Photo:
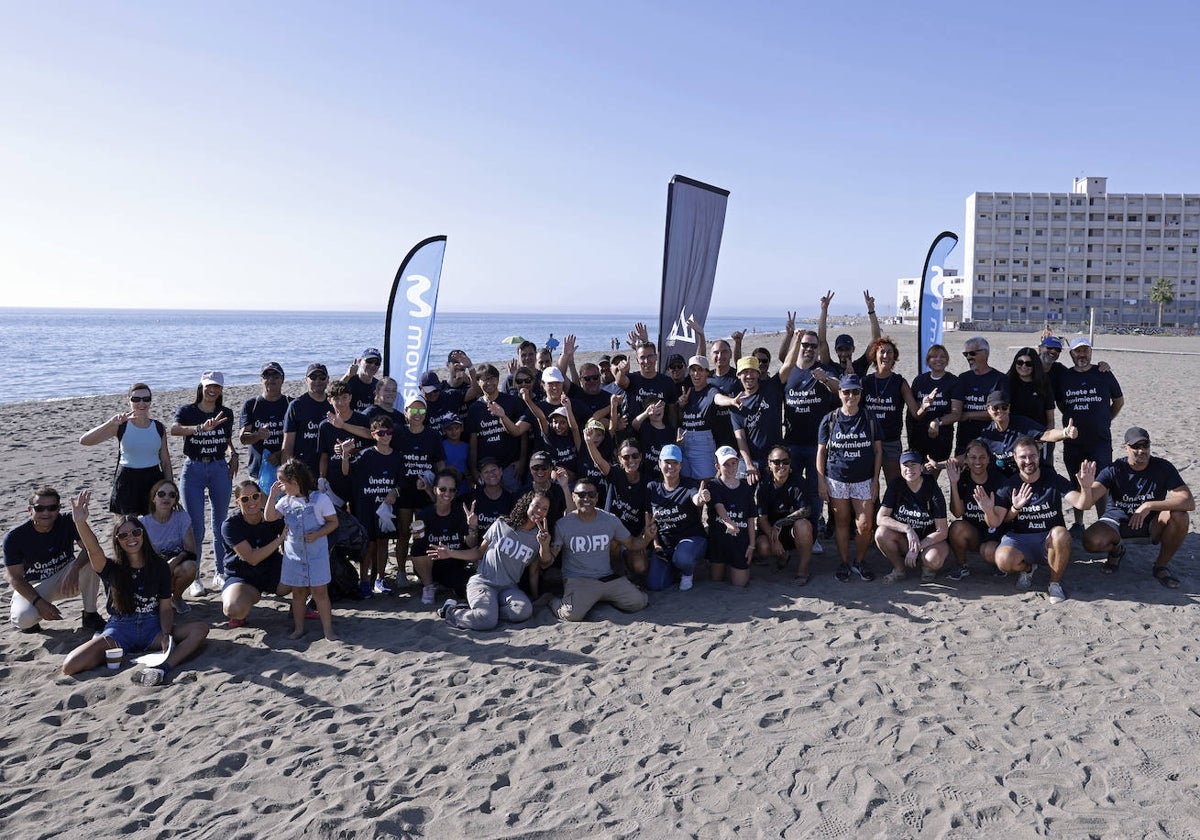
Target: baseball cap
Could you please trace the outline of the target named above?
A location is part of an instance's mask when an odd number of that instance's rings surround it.
[[[602,431],[606,431],[606,428],[603,422],[595,418],[591,418],[585,423],[585,430],[598,429]]]
[[[707,371],[711,370],[711,366],[706,356],[697,355],[690,358],[687,365],[689,369],[692,367],[697,366]]]
[[[541,378],[543,383],[549,383],[554,382],[561,383],[565,383],[565,378],[558,367],[552,366],[543,370]]]
[[[270,361],[272,362],[267,362],[262,365],[261,373],[266,373],[270,371],[277,373],[282,377],[284,376],[284,370],[278,362]]]
[[[754,355],[741,357],[737,363],[736,372],[739,374],[745,370],[750,370],[761,371],[759,361]]]
[[[834,344],[835,350],[843,348],[854,349],[855,345],[854,338],[848,334],[841,334],[836,337]]]
[[[674,444],[668,444],[661,449],[659,457],[659,461],[671,461],[682,462],[683,458],[681,448]]]
[[[423,405],[427,406],[427,403],[423,395],[419,394],[415,394],[408,398],[405,403],[406,408],[411,406],[415,403],[420,403]]]
[[[685,363],[684,357],[681,354],[675,353],[669,356],[667,360],[667,367],[682,367]]]
[[[924,464],[923,460],[917,452],[911,451],[906,451],[900,456],[899,463],[902,465],[908,463]]]
[[[538,451],[531,456],[529,462],[531,465],[535,463],[540,464],[550,464],[552,461],[548,453],[544,451]]]
[[[306,377],[308,377],[315,373],[329,374],[325,365],[320,363],[313,363],[308,365],[306,372]]]
[[[1091,348],[1093,343],[1086,337],[1081,336],[1071,340],[1069,349],[1074,350],[1080,347],[1086,347]]]
[[[456,354],[464,353],[462,350],[453,350],[448,353],[447,360],[447,364],[448,366],[454,363],[454,358]]]
[[[862,390],[862,385],[859,376],[855,374],[846,374],[839,379],[839,390]]]
[[[364,359],[369,359],[373,358],[382,360],[382,353],[376,348],[367,348],[361,353],[360,357]]]
[[[1146,429],[1139,427],[1131,427],[1126,432],[1124,438],[1125,444],[1130,445],[1142,442],[1150,443],[1150,435]]]
[[[725,445],[716,449],[715,454],[717,463],[722,464],[731,459],[737,460],[740,457],[737,451],[732,447]]]
[[[201,374],[200,383],[202,386],[211,385],[217,385],[223,387],[224,383],[224,378],[222,373],[218,371],[206,371]]]
[[[440,391],[441,387],[441,382],[435,371],[428,371],[420,376],[419,385],[423,393],[428,393],[432,391]]]
[[[549,417],[559,416],[564,418],[564,419],[568,417],[568,412],[566,408],[560,406],[551,412],[550,411]]]
[[[988,394],[986,401],[986,405],[990,407],[1002,404],[1006,404],[1010,403],[1010,399],[1007,394],[1000,390],[994,390]]]
[[[1063,347],[1062,341],[1054,336],[1047,336],[1040,341],[1040,346],[1052,349],[1057,349],[1061,350]]]

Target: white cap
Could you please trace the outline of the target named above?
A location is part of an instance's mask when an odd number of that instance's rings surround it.
[[[542,373],[542,382],[545,383],[555,382],[560,383],[565,383],[565,379],[561,371],[556,366],[552,366],[545,369]]]
[[[222,373],[218,371],[206,371],[201,374],[200,385],[205,386],[212,384],[223,387],[224,383],[224,378]]]
[[[731,459],[737,460],[741,457],[738,452],[733,448],[726,445],[718,448],[715,453],[717,464],[723,464]]]

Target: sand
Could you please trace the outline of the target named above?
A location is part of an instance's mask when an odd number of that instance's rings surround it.
[[[544,607],[528,623],[478,635],[452,630],[421,604],[416,590],[334,610],[340,643],[325,642],[316,630],[291,643],[286,602],[265,600],[242,629],[229,630],[214,594],[198,600],[187,619],[211,625],[208,647],[161,689],[146,689],[102,668],[73,678],[58,674],[64,654],[84,639],[76,600],[41,634],[0,633],[0,702],[8,710],[0,733],[1,823],[10,837],[616,837],[1192,837],[1200,834],[1200,787],[1194,757],[1200,745],[1197,525],[1172,565],[1183,587],[1165,590],[1148,574],[1153,549],[1136,545],[1115,577],[1078,549],[1066,578],[1070,600],[1052,608],[1045,599],[1045,570],[1029,593],[989,574],[977,557],[963,582],[837,583],[833,546],[813,561],[814,580],[806,589],[756,565],[748,590],[702,581],[693,591],[655,593],[647,611],[630,617],[604,607],[579,626],[557,623]],[[24,520],[27,489],[43,480],[70,494],[86,486],[107,497],[116,445],[84,449],[76,438],[122,405],[116,396],[5,406],[0,516],[5,531]],[[1198,451],[1196,402],[1171,387],[1200,376],[1199,343],[1185,339],[1100,337],[1095,358],[1110,361],[1127,394],[1116,436],[1134,422],[1152,431],[1155,453],[1170,458],[1194,486]],[[1022,335],[991,335],[994,363],[1006,366]],[[902,372],[912,377],[915,339],[901,328]],[[178,392],[155,396],[157,418],[190,397]],[[956,362],[964,334],[947,336]],[[108,518],[93,504],[103,542]]]

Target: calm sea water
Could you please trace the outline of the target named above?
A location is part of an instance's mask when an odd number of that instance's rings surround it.
[[[0,404],[124,392],[134,381],[144,381],[156,390],[195,386],[203,370],[222,370],[229,385],[257,382],[262,361],[279,361],[288,376],[287,393],[296,393],[308,363],[322,361],[337,376],[367,347],[383,348],[384,314],[380,312],[279,312],[167,310],[94,310],[0,308],[0,360],[6,373],[0,386]],[[623,338],[638,319],[656,330],[653,316],[439,313],[432,334],[431,365],[442,367],[450,350],[463,348],[475,362],[508,360],[516,348],[500,342],[507,336],[520,335],[542,345],[552,332],[558,339],[574,331],[581,351],[607,350],[612,337]],[[706,331],[711,340],[739,329],[771,333],[784,328],[779,314],[730,318],[710,317]]]

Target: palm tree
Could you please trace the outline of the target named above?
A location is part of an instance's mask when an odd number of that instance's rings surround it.
[[[906,318],[912,308],[912,304],[906,295],[902,300],[899,308]]]
[[[1158,304],[1158,328],[1162,328],[1162,319],[1163,307],[1172,303],[1175,298],[1173,281],[1168,278],[1163,278],[1159,277],[1155,282],[1150,295],[1151,301]]]

